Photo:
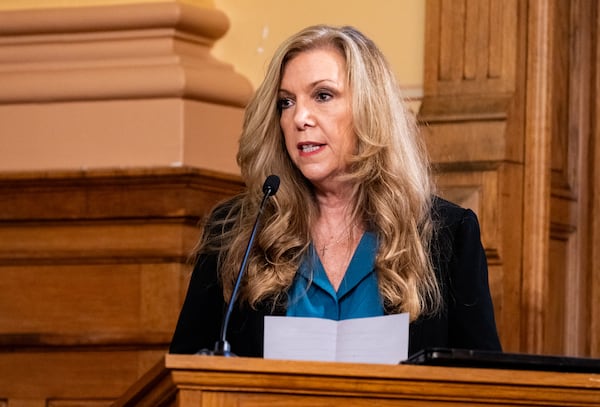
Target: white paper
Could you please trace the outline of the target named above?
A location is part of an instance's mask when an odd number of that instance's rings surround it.
[[[264,358],[271,359],[330,361],[370,363],[395,364],[406,359],[408,355],[408,342],[409,320],[407,313],[375,317],[351,319],[338,321],[316,318],[269,316],[265,317],[264,340]]]

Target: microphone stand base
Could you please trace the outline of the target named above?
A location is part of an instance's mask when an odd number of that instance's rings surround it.
[[[219,356],[230,357],[234,357],[238,356],[231,351],[230,344],[226,341],[219,341],[216,342],[213,350],[205,348],[201,349],[195,354],[198,355]]]

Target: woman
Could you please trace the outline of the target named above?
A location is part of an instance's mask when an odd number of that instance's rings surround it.
[[[242,356],[262,356],[264,315],[281,315],[319,317],[337,320],[405,312],[410,314],[409,354],[432,346],[500,350],[487,278],[487,266],[475,214],[434,196],[427,159],[411,115],[404,107],[397,83],[384,57],[373,42],[352,27],[313,26],[305,29],[285,41],[274,54],[265,78],[247,107],[237,158],[247,191],[214,209],[197,250],[197,261],[170,349],[171,353],[194,353],[203,348],[211,348],[219,338],[223,310],[230,297],[261,198],[261,183],[270,174],[277,174],[282,181],[277,195],[271,198],[262,216],[262,226],[248,261],[247,272],[229,326],[228,339],[235,354]]]

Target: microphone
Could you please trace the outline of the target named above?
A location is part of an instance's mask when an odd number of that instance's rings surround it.
[[[210,351],[206,349],[202,349],[198,354],[226,356],[237,356],[231,350],[230,343],[226,340],[229,321],[233,310],[244,273],[245,273],[246,265],[254,240],[258,228],[260,217],[263,211],[266,202],[269,197],[274,195],[278,190],[280,183],[280,178],[276,175],[269,175],[266,179],[262,188],[263,192],[263,196],[249,240],[246,249],[240,268],[222,324],[220,334],[220,339],[215,343],[214,350]]]

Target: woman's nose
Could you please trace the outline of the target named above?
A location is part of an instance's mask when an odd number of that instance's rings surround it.
[[[311,127],[315,125],[315,121],[313,113],[308,104],[302,101],[297,101],[295,106],[294,115],[294,122],[297,128],[301,130],[307,127]]]

